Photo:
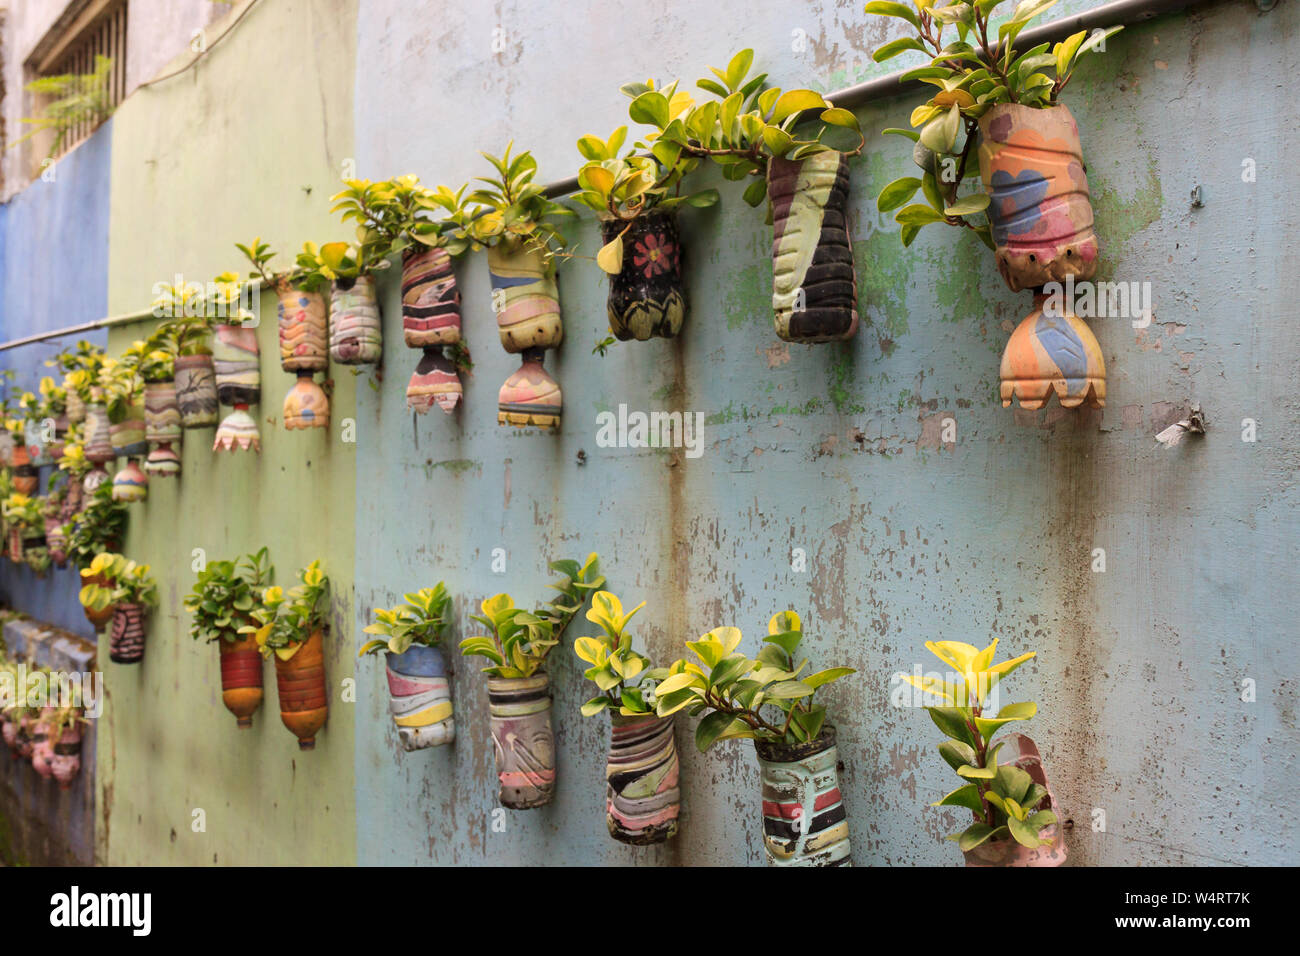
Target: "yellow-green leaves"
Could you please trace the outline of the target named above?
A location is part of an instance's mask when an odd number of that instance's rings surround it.
[[[623,267],[624,249],[622,232],[612,240],[601,247],[597,254],[596,259],[598,266],[605,272],[612,275],[621,273]]]
[[[621,600],[612,592],[601,590],[594,594],[586,618],[601,627],[601,635],[578,637],[574,643],[574,651],[579,658],[592,665],[583,675],[595,683],[603,695],[582,706],[584,715],[590,716],[609,706],[628,716],[654,712],[653,696],[658,681],[669,673],[665,670],[651,671],[649,660],[631,648],[631,635],[625,632],[629,621],[645,604],[644,600],[629,612],[624,611]]]

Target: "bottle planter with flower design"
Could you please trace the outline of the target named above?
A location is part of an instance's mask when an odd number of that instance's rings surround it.
[[[214,328],[213,358],[219,402],[234,409],[218,425],[213,447],[214,451],[250,450],[260,453],[260,435],[256,421],[249,413],[249,408],[260,402],[259,350],[255,329],[240,325],[220,324]]]
[[[544,669],[546,657],[592,592],[603,585],[598,556],[593,552],[582,565],[572,559],[552,562],[550,568],[562,576],[552,587],[559,593],[557,599],[531,612],[515,607],[509,594],[498,594],[481,602],[482,615],[472,615],[489,633],[467,638],[460,643],[461,655],[485,657],[491,663],[482,669],[487,676],[489,711],[499,784],[499,802],[508,809],[530,809],[550,803],[554,793],[556,776],[549,676]]]
[[[848,157],[859,153],[864,141],[854,113],[833,105],[813,90],[764,88],[766,74],[749,77],[754,51],[746,49],[733,56],[725,70],[712,69],[714,76],[701,79],[696,85],[716,98],[698,105],[674,83],[661,91],[651,83],[626,84],[621,90],[631,98],[630,118],[657,128],[655,155],[662,160],[682,155],[719,164],[730,181],[752,177],[743,197],[752,207],[769,198],[774,226],[772,251],[774,325],[779,338],[789,342],[819,343],[850,339],[857,331],[856,279],[845,217],[848,197]],[[679,131],[691,131],[686,143]]]
[[[235,716],[239,729],[252,727],[252,715],[260,708],[263,698],[263,660],[255,636],[240,632],[240,628],[252,623],[251,612],[256,603],[256,594],[271,578],[273,570],[267,562],[267,548],[262,549],[237,561],[211,561],[198,573],[192,592],[184,599],[184,607],[192,616],[191,637],[218,646],[223,704]]]
[[[297,737],[300,750],[313,750],[316,736],[328,718],[328,691],[325,679],[323,635],[327,622],[329,581],[316,560],[300,571],[300,583],[287,591],[277,585],[262,589],[259,600],[249,612],[252,622],[239,628],[239,633],[253,636],[264,657],[274,657],[282,723]]]
[[[145,619],[148,609],[157,605],[157,587],[148,565],[140,565],[120,554],[105,553],[97,556],[88,568],[82,569],[81,576],[84,582],[78,598],[85,609],[100,612],[111,609],[112,619],[110,634],[110,660],[122,664],[137,664],[143,659],[145,647]],[[96,583],[105,579],[112,583]]]
[[[982,714],[992,692],[1004,677],[1035,656],[1035,651],[995,665],[993,661],[998,639],[982,650],[956,641],[926,642],[926,647],[950,668],[959,679],[947,681],[931,676],[904,675],[904,679],[920,692],[920,703],[925,706],[936,726],[949,738],[938,745],[940,754],[964,782],[933,806],[962,808],[972,813],[973,821],[963,832],[948,837],[959,844],[967,866],[1057,866],[1064,862],[1067,853],[1055,801],[1047,782],[1037,747],[1029,738],[1017,733],[1012,740],[1016,756],[1008,761],[1003,750],[1006,740],[994,744],[991,739],[1007,724],[1032,718],[1038,710],[1034,702],[1006,704],[992,718]]]
[[[627,127],[620,127],[606,141],[591,135],[581,137],[576,145],[588,162],[580,169],[578,201],[593,209],[601,221],[603,245],[596,257],[597,264],[611,276],[607,307],[610,330],[618,341],[673,338],[680,332],[686,310],[681,264],[681,241],[676,222],[676,209],[684,203],[703,208],[718,202],[716,189],[685,196],[679,195],[681,179],[697,165],[699,160],[682,150],[665,145],[646,154],[646,144],[638,143],[621,158],[619,154],[626,140]]]
[[[816,690],[854,672],[850,667],[834,667],[800,677],[807,660],[795,664],[803,635],[800,619],[793,610],[772,616],[764,646],[754,660],[736,651],[743,636],[737,627],[718,627],[688,645],[698,661],[676,660],[656,689],[656,714],[665,718],[686,707],[693,714],[705,713],[696,730],[696,745],[702,753],[722,739],[753,739],[761,768],[761,800],[765,853],[770,866],[851,866],[849,833],[839,780],[834,728],[825,722],[826,706],[813,702]]]
[[[881,211],[896,210],[904,245],[910,245],[921,228],[935,221],[970,229],[992,250],[1000,273],[1012,291],[1033,290],[1034,309],[1013,332],[1002,357],[1000,395],[1004,407],[1018,398],[1023,409],[1041,409],[1055,393],[1064,408],[1105,406],[1105,368],[1100,344],[1061,292],[1096,274],[1098,246],[1077,124],[1059,97],[1084,55],[1122,28],[1078,32],[1053,45],[1045,43],[1021,52],[1013,46],[1019,33],[1052,4],[1019,4],[990,40],[990,22],[1003,0],[986,3],[914,10],[896,3],[868,2],[866,12],[907,20],[916,31],[878,48],[873,57],[881,62],[907,50],[919,50],[934,60],[913,73],[939,91],[910,115],[913,130],[889,129],[914,141],[913,155],[923,177],[905,177],[885,185],[876,203]],[[944,59],[942,32],[947,24],[954,24],[967,54],[960,60]],[[975,151],[984,191],[963,196],[957,195]],[[906,205],[919,188],[927,202]],[[957,175],[939,177],[940,170],[955,170]]]
[[[404,595],[406,602],[391,609],[374,609],[375,620],[364,629],[365,633],[379,635],[384,639],[369,640],[360,648],[358,657],[385,651],[391,713],[403,749],[408,752],[452,742],[456,736],[447,666],[440,644],[452,602],[441,581],[436,586]]]
[[[571,211],[545,198],[543,187],[534,181],[538,166],[528,151],[511,158],[512,143],[501,159],[485,154],[501,178],[479,178],[487,187],[476,190],[466,201],[472,205],[467,234],[473,248],[487,247],[493,307],[496,314],[500,341],[508,353],[521,355],[521,367],[503,385],[498,394],[498,424],[559,429],[562,413],[562,389],[542,365],[545,349],[558,348],[563,338],[554,254],[565,243],[555,227],[555,217]]]
[[[324,390],[314,380],[314,373],[326,371],[328,364],[328,349],[326,307],[324,299],[317,293],[295,288],[289,280],[281,278],[276,285],[281,368],[296,375],[296,381],[286,396],[283,407],[283,422],[286,429],[328,428],[330,420],[330,405]]]
[[[586,618],[603,629],[600,635],[578,638],[573,645],[576,655],[590,665],[583,675],[596,684],[601,693],[581,706],[583,717],[609,710],[611,721],[611,740],[606,763],[606,825],[613,839],[632,845],[649,845],[666,841],[676,835],[680,810],[680,764],[674,736],[674,717],[656,715],[654,693],[658,681],[668,676],[668,669],[652,669],[649,660],[633,650],[626,624],[645,605],[644,601],[625,614],[618,596],[604,590],[594,594]]]

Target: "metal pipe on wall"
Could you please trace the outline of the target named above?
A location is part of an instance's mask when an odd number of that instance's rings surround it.
[[[1020,45],[1029,48],[1044,42],[1057,42],[1080,30],[1119,25],[1127,26],[1202,3],[1207,0],[1112,0],[1086,12],[1072,15],[1023,31],[1019,37]],[[909,70],[900,70],[829,94],[825,97],[837,106],[853,109],[877,100],[889,98],[922,86],[919,81],[902,82],[901,77]],[[0,352],[48,340],[136,322],[151,317],[152,310],[148,310],[104,318],[0,343]],[[544,191],[549,198],[557,198],[577,191],[578,184],[576,176],[549,184]]]

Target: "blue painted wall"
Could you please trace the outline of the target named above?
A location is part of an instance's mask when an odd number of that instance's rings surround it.
[[[107,311],[109,168],[112,135],[111,120],[51,168],[52,180],[37,180],[0,208],[0,342],[104,317]],[[0,560],[0,597],[36,618],[85,636],[92,634],[76,599],[80,584],[75,570],[51,570],[44,579],[36,577],[27,567]],[[81,338],[104,346],[105,332],[98,332],[47,341],[0,353],[0,368],[12,368],[16,374],[12,394],[36,390],[41,376],[55,374],[43,362]],[[51,469],[41,468],[42,493]]]
[[[495,391],[518,364],[498,346],[482,255],[457,267],[475,368],[459,417],[412,419],[402,395],[417,354],[402,349],[396,277],[384,287],[386,359],[376,390],[358,388],[356,640],[368,609],[443,578],[457,596],[461,622],[483,597],[508,589],[521,604],[543,595],[545,559],[600,551],[611,586],[630,604],[645,599],[637,640],[661,663],[713,625],[740,624],[752,654],[771,613],[790,605],[803,613],[814,665],[858,668],[827,695],[839,733],[855,859],[862,864],[958,864],[959,853],[941,837],[965,824],[928,805],[956,785],[925,713],[890,706],[891,674],[934,667],[925,639],[1002,640],[1000,657],[1039,652],[1010,682],[1007,700],[1036,699],[1041,713],[1027,726],[1044,751],[1078,864],[1297,863],[1295,686],[1289,601],[1296,586],[1295,383],[1300,337],[1288,317],[1300,291],[1285,237],[1300,227],[1287,173],[1300,141],[1288,92],[1269,73],[1300,52],[1300,7],[1284,3],[1267,15],[1226,1],[1127,30],[1079,74],[1066,98],[1080,125],[1103,246],[1100,280],[1152,282],[1156,316],[1145,330],[1113,318],[1092,321],[1110,372],[1105,414],[1002,409],[997,398],[999,354],[1031,299],[1007,291],[982,245],[933,227],[907,252],[873,210],[880,186],[913,170],[905,142],[873,132],[852,171],[862,329],[850,344],[803,347],[779,343],[770,324],[770,228],[728,188],[721,208],[684,215],[691,311],[679,341],[621,344],[604,360],[590,353],[604,329],[605,282],[591,262],[574,260],[559,275],[567,341],[546,363],[564,386],[565,422],[559,436],[518,433],[495,425]],[[375,179],[408,172],[455,185],[487,170],[476,149],[534,148],[544,181],[562,178],[580,165],[573,141],[626,121],[617,84],[647,76],[696,78],[746,44],[777,83],[832,89],[877,71],[868,54],[884,38],[852,5],[719,3],[671,10],[604,3],[449,5],[434,19],[397,0],[361,3],[356,103],[394,106],[356,110],[358,174]],[[455,747],[410,755],[400,752],[387,712],[381,659],[359,662],[356,737],[358,860],[364,863],[760,863],[758,769],[748,742],[695,753],[692,720],[680,720],[685,815],[680,836],[665,849],[629,849],[609,840],[602,821],[607,720],[580,718],[578,704],[592,694],[567,646],[553,654],[560,785],[554,805],[494,822],[495,784],[483,681],[474,662],[457,662]],[[704,456],[596,447],[597,414],[624,402],[634,409],[703,411],[707,424]],[[1209,435],[1169,452],[1152,437],[1193,401],[1212,419]],[[906,125],[915,95],[862,109],[865,129]],[[599,246],[587,220],[573,234],[587,257]],[[1244,418],[1259,422],[1258,442],[1242,441]],[[940,421],[951,416],[957,441],[941,443]],[[505,575],[491,573],[495,548],[508,554]],[[807,573],[791,570],[794,548],[807,552]],[[797,29],[815,42],[796,50]]]

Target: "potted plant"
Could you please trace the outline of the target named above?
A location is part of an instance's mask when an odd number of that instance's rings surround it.
[[[212,561],[198,572],[192,591],[184,600],[184,609],[192,615],[190,634],[193,639],[217,645],[219,652],[223,704],[236,718],[238,728],[252,727],[252,716],[261,705],[263,698],[263,666],[261,654],[255,637],[239,630],[253,622],[251,613],[257,602],[259,589],[269,584],[274,571],[268,561],[268,550],[264,547],[257,552],[245,556],[238,561]]]
[[[301,287],[301,278],[294,272],[276,274],[269,265],[275,254],[258,236],[249,245],[235,244],[252,265],[248,278],[260,280],[263,288],[273,288],[278,296],[277,317],[281,368],[296,375],[296,382],[285,397],[282,417],[286,430],[329,427],[329,402],[326,393],[314,380],[314,373],[328,369],[328,327],[325,301],[319,293]]]
[[[137,459],[148,452],[144,414],[143,383],[139,373],[145,350],[144,341],[136,341],[119,357],[104,358],[99,371],[98,383],[109,423],[109,438],[113,458],[127,457],[127,465],[113,476],[113,494],[118,501],[131,502],[143,500],[147,495],[148,477],[139,467]]]
[[[56,384],[52,377],[44,376],[39,383],[39,398],[35,411],[35,417],[40,427],[41,440],[44,444],[43,457],[48,461],[55,461],[62,456],[64,443],[71,423],[66,412],[67,404],[67,389],[63,386]],[[52,435],[48,429],[52,424]]]
[[[39,474],[37,468],[33,465],[29,449],[26,443],[26,418],[7,418],[4,423],[6,433],[11,436],[12,448],[10,459],[12,464],[14,490],[30,496],[36,493],[39,483]]]
[[[909,246],[921,228],[936,221],[971,230],[993,250],[999,270],[1011,291],[1034,290],[1035,308],[1013,333],[1002,358],[1000,394],[1005,407],[1018,397],[1023,408],[1041,409],[1055,391],[1063,407],[1105,405],[1105,363],[1095,336],[1068,304],[1052,301],[1045,288],[1055,282],[1091,279],[1097,268],[1098,246],[1077,124],[1060,97],[1082,57],[1120,29],[1081,31],[1054,45],[1043,43],[1022,51],[1015,46],[1021,31],[1054,4],[1056,0],[1021,0],[993,35],[991,22],[1004,0],[980,2],[910,8],[898,3],[868,2],[866,12],[906,20],[915,32],[877,48],[873,57],[880,62],[909,50],[923,53],[930,62],[904,75],[935,86],[938,92],[911,114],[912,130],[885,130],[911,138],[921,177],[905,177],[887,184],[876,201],[881,211],[896,210],[903,243]],[[958,194],[976,152],[984,192]],[[953,26],[956,38],[945,43],[944,29]],[[926,202],[909,203],[919,189]]]
[[[240,282],[233,273],[227,272],[216,277],[213,305],[219,319],[213,327],[213,361],[218,401],[234,409],[218,425],[212,451],[251,450],[260,453],[260,435],[256,421],[249,412],[250,406],[260,403],[260,384],[259,349],[255,327],[244,324],[249,317],[240,307]]]
[[[382,357],[382,326],[373,273],[388,267],[386,243],[368,238],[356,244],[341,241],[329,242],[319,246],[307,241],[297,257],[301,288],[315,292],[330,291],[330,358],[339,365],[377,365]]]
[[[596,256],[597,264],[611,276],[607,310],[611,332],[617,341],[646,340],[654,336],[673,338],[680,332],[686,309],[682,275],[682,246],[675,213],[683,203],[702,208],[718,202],[718,192],[712,189],[682,196],[681,181],[700,161],[677,144],[663,140],[651,144],[637,143],[620,156],[628,131],[623,125],[606,140],[587,134],[577,141],[578,150],[588,161],[577,174],[580,190],[575,199],[594,210],[601,222],[603,245]]]
[[[43,530],[43,519],[40,500],[18,491],[14,491],[5,498],[0,508],[3,512],[8,537],[9,555],[11,561],[16,564],[22,562],[25,549],[45,546]]]
[[[599,635],[578,638],[573,645],[577,656],[591,666],[583,673],[601,692],[581,706],[583,716],[592,716],[608,709],[611,722],[611,738],[606,767],[606,824],[612,838],[634,846],[665,842],[676,834],[680,809],[679,760],[674,737],[673,716],[659,717],[655,711],[655,689],[658,681],[668,676],[668,669],[652,669],[650,660],[634,650],[626,627],[645,602],[624,613],[620,598],[606,590],[595,593],[585,617],[602,628]]]
[[[442,636],[449,622],[451,601],[443,583],[404,595],[405,603],[389,609],[373,609],[374,620],[363,632],[379,636],[360,647],[359,657],[385,651],[387,679],[390,693],[390,710],[403,748],[406,752],[453,742],[455,729],[447,666],[441,647]]]
[[[149,476],[178,477],[181,469],[181,457],[173,446],[183,439],[182,421],[175,382],[176,338],[175,327],[164,324],[146,342],[140,365],[140,374],[144,384],[145,437],[151,446],[143,469]]]
[[[1001,680],[1036,655],[1033,651],[994,665],[997,639],[982,650],[960,641],[926,642],[926,648],[952,669],[950,679],[934,675],[900,675],[921,692],[932,720],[949,739],[938,745],[939,753],[964,783],[933,805],[968,809],[974,818],[965,830],[948,838],[959,844],[968,866],[1057,866],[1064,862],[1067,852],[1055,802],[1043,770],[1041,757],[1033,741],[1021,734],[1013,735],[1014,758],[1002,749],[1007,741],[993,742],[993,738],[1008,724],[1032,718],[1038,710],[1034,702],[1014,703],[1000,707],[992,717],[984,715]]]
[[[42,512],[44,536],[49,557],[55,566],[62,568],[67,565],[67,535],[63,525],[62,515],[67,493],[66,489],[55,484],[58,472],[50,476],[50,490],[43,500]]]
[[[317,559],[299,572],[300,584],[286,590],[278,586],[265,587],[250,613],[254,623],[240,627],[239,632],[253,635],[264,658],[274,656],[282,722],[297,737],[301,751],[314,749],[316,733],[325,725],[328,714],[328,693],[325,681],[323,646],[323,633],[328,621],[328,580]]]
[[[67,533],[68,537],[67,549],[70,562],[79,569],[88,568],[99,553],[116,552],[125,535],[128,516],[126,507],[113,499],[110,485],[104,484],[86,496],[85,504],[81,511],[71,518]]]
[[[86,406],[89,385],[94,379],[97,366],[103,355],[103,348],[81,339],[74,348],[65,348],[54,357],[46,361],[47,367],[58,368],[64,372],[63,385],[65,392],[65,410],[70,425],[77,425],[85,420]]]
[[[556,600],[531,612],[515,606],[509,594],[498,594],[481,602],[482,614],[471,616],[487,628],[487,634],[468,637],[459,644],[462,655],[486,657],[490,665],[481,669],[487,675],[489,710],[500,789],[500,805],[512,809],[530,809],[550,803],[555,789],[555,756],[549,678],[544,666],[549,651],[558,644],[566,627],[591,593],[605,584],[594,552],[581,565],[572,559],[552,562],[549,568],[562,576],[551,587],[560,593]]]
[[[148,565],[140,565],[118,553],[104,553],[96,556],[89,567],[80,571],[84,584],[79,594],[79,600],[83,607],[101,612],[112,610],[112,626],[110,634],[110,660],[123,664],[137,664],[143,659],[145,638],[144,619],[148,609],[157,605],[157,587]],[[110,583],[101,583],[105,578]]]
[[[848,191],[848,157],[859,153],[864,140],[853,112],[834,106],[813,90],[765,88],[766,74],[749,75],[754,51],[746,49],[733,56],[725,70],[710,68],[715,77],[700,79],[696,85],[712,97],[699,105],[675,83],[661,91],[652,83],[631,83],[621,88],[632,99],[628,114],[636,122],[653,126],[661,151],[680,146],[682,155],[712,160],[729,181],[750,181],[743,198],[755,207],[767,196],[773,223],[773,302],[776,332],[785,341],[816,343],[847,339],[857,330],[856,285],[851,243],[846,226]]]
[[[850,667],[834,667],[801,676],[809,661],[797,656],[803,635],[799,616],[792,609],[772,616],[764,646],[753,660],[737,650],[743,635],[736,627],[719,627],[687,644],[696,660],[678,659],[657,686],[656,713],[665,718],[684,708],[691,714],[704,714],[696,730],[696,746],[702,753],[721,740],[740,738],[753,739],[761,770],[764,845],[770,866],[835,866],[851,864],[849,834],[839,781],[835,728],[825,720],[826,706],[813,702],[816,690],[854,672]]]
[[[92,465],[86,459],[81,437],[82,425],[78,423],[70,426],[69,436],[64,445],[64,451],[57,464],[57,470],[66,474],[67,480],[60,513],[60,520],[65,524],[80,511],[84,500],[83,480]]]
[[[48,719],[48,739],[50,743],[49,765],[52,775],[62,790],[70,789],[80,770],[84,728],[88,723],[85,717],[80,684],[70,683],[70,698],[62,705],[53,709]]]
[[[547,198],[542,184],[535,182],[537,163],[528,151],[511,157],[512,142],[501,158],[482,153],[493,166],[498,177],[477,177],[485,185],[471,193],[467,200],[472,218],[467,229],[472,248],[486,247],[500,342],[507,352],[522,355],[521,369],[508,378],[499,393],[498,424],[558,428],[562,412],[562,394],[559,384],[542,368],[544,350],[560,346],[563,335],[553,254],[565,244],[556,226],[556,218],[573,212]]]
[[[210,305],[205,298],[206,290],[196,282],[184,286],[164,285],[162,293],[154,302],[154,314],[159,317],[170,316],[163,326],[175,343],[174,378],[178,406],[183,430],[217,426],[219,405],[210,337],[211,330]]]

